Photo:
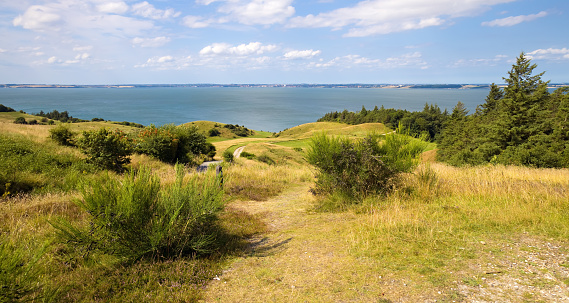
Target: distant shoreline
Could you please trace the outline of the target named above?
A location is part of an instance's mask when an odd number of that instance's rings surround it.
[[[0,84],[0,88],[112,88],[116,89],[139,88],[167,88],[184,87],[207,88],[297,88],[360,88],[383,89],[488,89],[491,84],[131,84],[109,85],[71,85],[49,84]],[[561,83],[557,84],[549,84],[547,88],[555,88],[569,86],[569,83]],[[501,87],[506,86],[505,84],[497,84]]]

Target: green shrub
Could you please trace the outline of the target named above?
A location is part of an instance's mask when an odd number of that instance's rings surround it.
[[[68,146],[74,146],[74,138],[76,134],[70,130],[68,126],[61,124],[56,127],[49,130],[50,134],[50,138],[56,142],[61,145]]]
[[[232,152],[229,150],[225,150],[222,155],[225,162],[232,162],[234,160],[234,156]]]
[[[64,219],[52,223],[64,241],[82,248],[88,253],[94,250],[132,261],[145,257],[164,258],[171,258],[193,254],[208,253],[216,249],[215,242],[217,216],[224,206],[223,195],[220,179],[213,173],[202,175],[195,175],[185,182],[185,172],[182,165],[176,165],[176,179],[174,184],[161,188],[158,177],[152,174],[148,168],[142,168],[138,173],[132,172],[120,180],[107,175],[104,179],[82,188],[82,200],[77,204],[88,213],[89,225],[77,227]]]
[[[17,117],[14,121],[14,123],[19,124],[27,124],[27,122],[25,118],[23,117]]]
[[[240,155],[242,157],[252,160],[256,158],[256,155],[253,154],[248,152],[243,151]]]
[[[123,171],[125,165],[131,162],[129,157],[132,153],[132,140],[127,137],[123,132],[119,130],[111,131],[101,127],[101,129],[92,131],[84,131],[82,136],[78,141],[78,145],[88,157],[87,161],[100,168],[113,170],[116,171]]]
[[[426,148],[426,143],[406,135],[394,133],[386,135],[384,140],[380,141],[381,136],[373,134],[367,136],[361,140],[353,140],[342,137],[330,137],[323,133],[314,136],[307,152],[307,161],[317,168],[317,180],[314,192],[321,194],[331,194],[338,191],[347,196],[360,199],[372,194],[379,194],[388,192],[396,182],[399,174],[411,171],[418,163],[416,157]]]
[[[194,157],[203,154],[209,156],[215,149],[212,145],[208,145],[206,138],[203,134],[199,133],[198,128],[194,126],[181,126],[177,127],[171,124],[158,127],[151,125],[143,129],[139,134],[136,140],[135,151],[141,154],[146,154],[168,163],[188,163],[192,161]]]
[[[265,154],[258,156],[257,159],[259,161],[270,165],[274,165],[276,163],[272,158],[267,155],[263,155]]]
[[[208,133],[209,137],[213,137],[218,136],[222,133],[218,130],[219,129],[213,128],[211,129],[210,129]]]

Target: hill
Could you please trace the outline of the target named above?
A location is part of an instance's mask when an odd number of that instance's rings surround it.
[[[225,241],[222,249],[206,256],[186,255],[170,259],[157,256],[129,263],[104,253],[88,253],[61,242],[51,224],[62,218],[88,226],[87,215],[76,201],[81,199],[80,187],[108,176],[124,183],[127,175],[92,169],[84,164],[83,157],[75,148],[56,145],[48,136],[53,125],[25,125],[12,123],[20,113],[0,113],[1,134],[3,165],[21,165],[21,172],[3,177],[24,179],[30,187],[24,194],[3,196],[0,202],[0,264],[4,270],[0,272],[0,288],[18,287],[24,300],[39,296],[61,302],[88,302],[99,301],[128,302],[137,300],[185,302],[324,302],[450,302],[454,301],[503,302],[547,301],[560,302],[569,300],[569,169],[542,169],[495,165],[456,168],[434,161],[434,149],[423,158],[429,161],[403,177],[401,185],[388,195],[370,197],[356,203],[346,204],[342,197],[313,196],[314,170],[304,160],[309,140],[314,133],[360,138],[369,132],[392,132],[381,124],[350,125],[328,122],[304,124],[275,134],[257,132],[247,137],[240,137],[218,122],[197,121],[193,122],[204,134],[215,128],[221,130],[219,135],[207,138],[216,146],[218,159],[224,150],[245,146],[243,157],[223,166],[226,206],[219,218],[219,239]],[[150,167],[163,187],[175,182],[174,166],[146,156],[134,155],[129,168]],[[75,131],[117,126],[127,132],[139,131],[134,127],[100,121],[67,124]],[[193,169],[186,168],[186,177],[198,176]],[[3,179],[6,184],[15,179]]]

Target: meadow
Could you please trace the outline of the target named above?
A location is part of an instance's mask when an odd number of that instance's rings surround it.
[[[309,123],[277,133],[255,132],[254,136],[240,137],[224,131],[208,140],[216,146],[218,160],[224,151],[243,146],[248,155],[223,164],[224,207],[216,224],[219,249],[209,254],[186,254],[169,258],[144,257],[128,261],[108,253],[86,253],[61,240],[53,223],[61,219],[78,224],[88,224],[89,216],[77,202],[84,199],[81,187],[106,177],[125,183],[125,175],[92,168],[84,162],[84,156],[74,148],[57,145],[49,137],[50,125],[21,125],[12,123],[17,116],[32,117],[21,113],[0,113],[0,139],[11,144],[2,144],[2,178],[20,186],[2,184],[6,190],[0,201],[0,255],[2,292],[8,294],[7,288],[19,300],[70,302],[246,302],[517,302],[563,302],[569,299],[569,169],[543,169],[496,165],[454,167],[434,161],[436,151],[431,144],[414,171],[402,175],[397,187],[385,195],[368,196],[354,203],[347,203],[338,196],[314,196],[311,189],[315,186],[315,169],[307,163],[306,156],[312,136],[319,133],[356,139],[371,133],[388,133],[393,131],[378,123],[350,125],[331,122]],[[175,167],[144,155],[134,155],[128,169],[149,168],[164,189],[177,182]],[[135,131],[132,127],[104,122],[69,123],[74,131],[104,127]],[[194,122],[205,134],[215,122]],[[187,179],[196,174],[193,168],[186,167]],[[21,193],[5,193],[16,189]]]

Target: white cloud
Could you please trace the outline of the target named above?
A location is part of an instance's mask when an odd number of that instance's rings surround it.
[[[149,38],[136,37],[132,39],[132,43],[134,46],[147,47],[160,47],[170,42],[170,38],[162,36],[161,37]]]
[[[160,70],[179,70],[186,69],[192,65],[193,60],[191,56],[181,57],[175,57],[168,55],[166,56],[161,56],[150,58],[143,64],[135,65],[136,68],[148,68]]]
[[[449,19],[477,14],[485,10],[492,5],[514,1],[516,0],[478,0],[462,1],[458,3],[454,0],[439,0],[435,1],[413,0],[364,0],[351,7],[342,8],[316,15],[311,14],[303,17],[295,17],[290,20],[288,27],[297,28],[313,27],[314,28],[327,27],[337,30],[348,28],[348,32],[344,36],[353,37],[359,37],[413,30],[442,25],[448,23]]]
[[[533,59],[559,60],[569,59],[569,49],[567,48],[550,48],[546,49],[538,49],[533,51],[526,54],[528,58]]]
[[[178,17],[182,13],[177,12],[173,9],[169,9],[165,10],[157,9],[151,4],[146,1],[132,5],[133,14],[148,18],[157,20],[162,19],[168,19]]]
[[[204,18],[199,16],[187,16],[183,18],[182,24],[188,27],[193,28],[204,28],[210,26],[213,21],[211,20],[204,20]]]
[[[321,54],[321,53],[320,49],[315,51],[311,49],[307,50],[295,50],[287,52],[282,56],[287,59],[310,59]]]
[[[360,67],[372,69],[384,69],[402,67],[417,67],[423,69],[425,69],[429,67],[426,62],[422,58],[422,54],[418,52],[414,52],[395,57],[391,57],[384,59],[373,59],[356,55],[348,55],[335,58],[326,62],[322,61],[311,63],[311,67],[322,68],[335,67],[348,69],[353,68]]]
[[[204,5],[208,5],[214,2],[218,1],[220,0],[196,0],[196,3]]]
[[[484,26],[489,26],[491,27],[498,26],[502,27],[507,26],[513,26],[519,24],[523,22],[527,22],[532,21],[539,18],[544,17],[548,15],[548,13],[544,11],[541,11],[540,13],[528,15],[511,16],[506,18],[498,19],[492,21],[486,22],[482,22],[483,27]]]
[[[97,10],[100,12],[105,13],[122,14],[128,11],[129,7],[125,2],[119,1],[121,2],[108,2],[97,5]]]
[[[232,21],[246,25],[269,25],[284,22],[295,14],[295,8],[291,5],[294,0],[197,0],[196,3],[204,5],[209,5],[215,2],[220,2],[217,12],[224,15],[220,17],[210,18],[206,18],[199,16],[188,16],[184,18],[184,25],[193,28],[202,28],[207,27],[213,24],[220,24]]]
[[[462,59],[458,60],[451,65],[451,67],[460,68],[464,67],[483,66],[495,66],[502,63],[506,61],[510,58],[506,55],[497,55],[493,58],[486,58],[466,59]]]
[[[84,53],[76,55],[75,60],[84,60],[89,58],[90,56],[91,55],[87,53]]]
[[[293,0],[251,0],[247,2],[243,1],[228,1],[226,5],[223,6],[218,10],[229,15],[240,23],[248,25],[253,25],[257,24],[268,25],[278,23],[282,23],[295,13],[295,8],[291,5]]]
[[[40,31],[47,30],[58,30],[62,17],[58,13],[56,9],[47,6],[37,5],[33,5],[27,9],[23,15],[20,15],[13,20],[13,26],[21,26],[26,29],[36,30]]]
[[[29,7],[24,13],[13,20],[13,25],[40,32],[58,31],[67,34],[83,36],[96,35],[109,33],[117,35],[135,35],[144,30],[152,29],[155,25],[150,21],[144,20],[140,20],[111,13],[109,11],[114,10],[114,12],[121,10],[121,5],[112,7],[105,4],[116,2],[110,2],[99,4],[103,6],[92,6],[90,1],[72,0],[60,0],[44,5],[34,5]]]
[[[91,50],[94,47],[90,46],[75,46],[73,49],[73,51],[82,52]]]
[[[259,42],[252,42],[248,44],[242,44],[237,46],[233,46],[229,44],[225,43],[214,43],[210,45],[205,47],[200,51],[200,55],[205,56],[239,56],[260,55],[266,52],[271,52],[277,49],[277,45],[264,45]]]

